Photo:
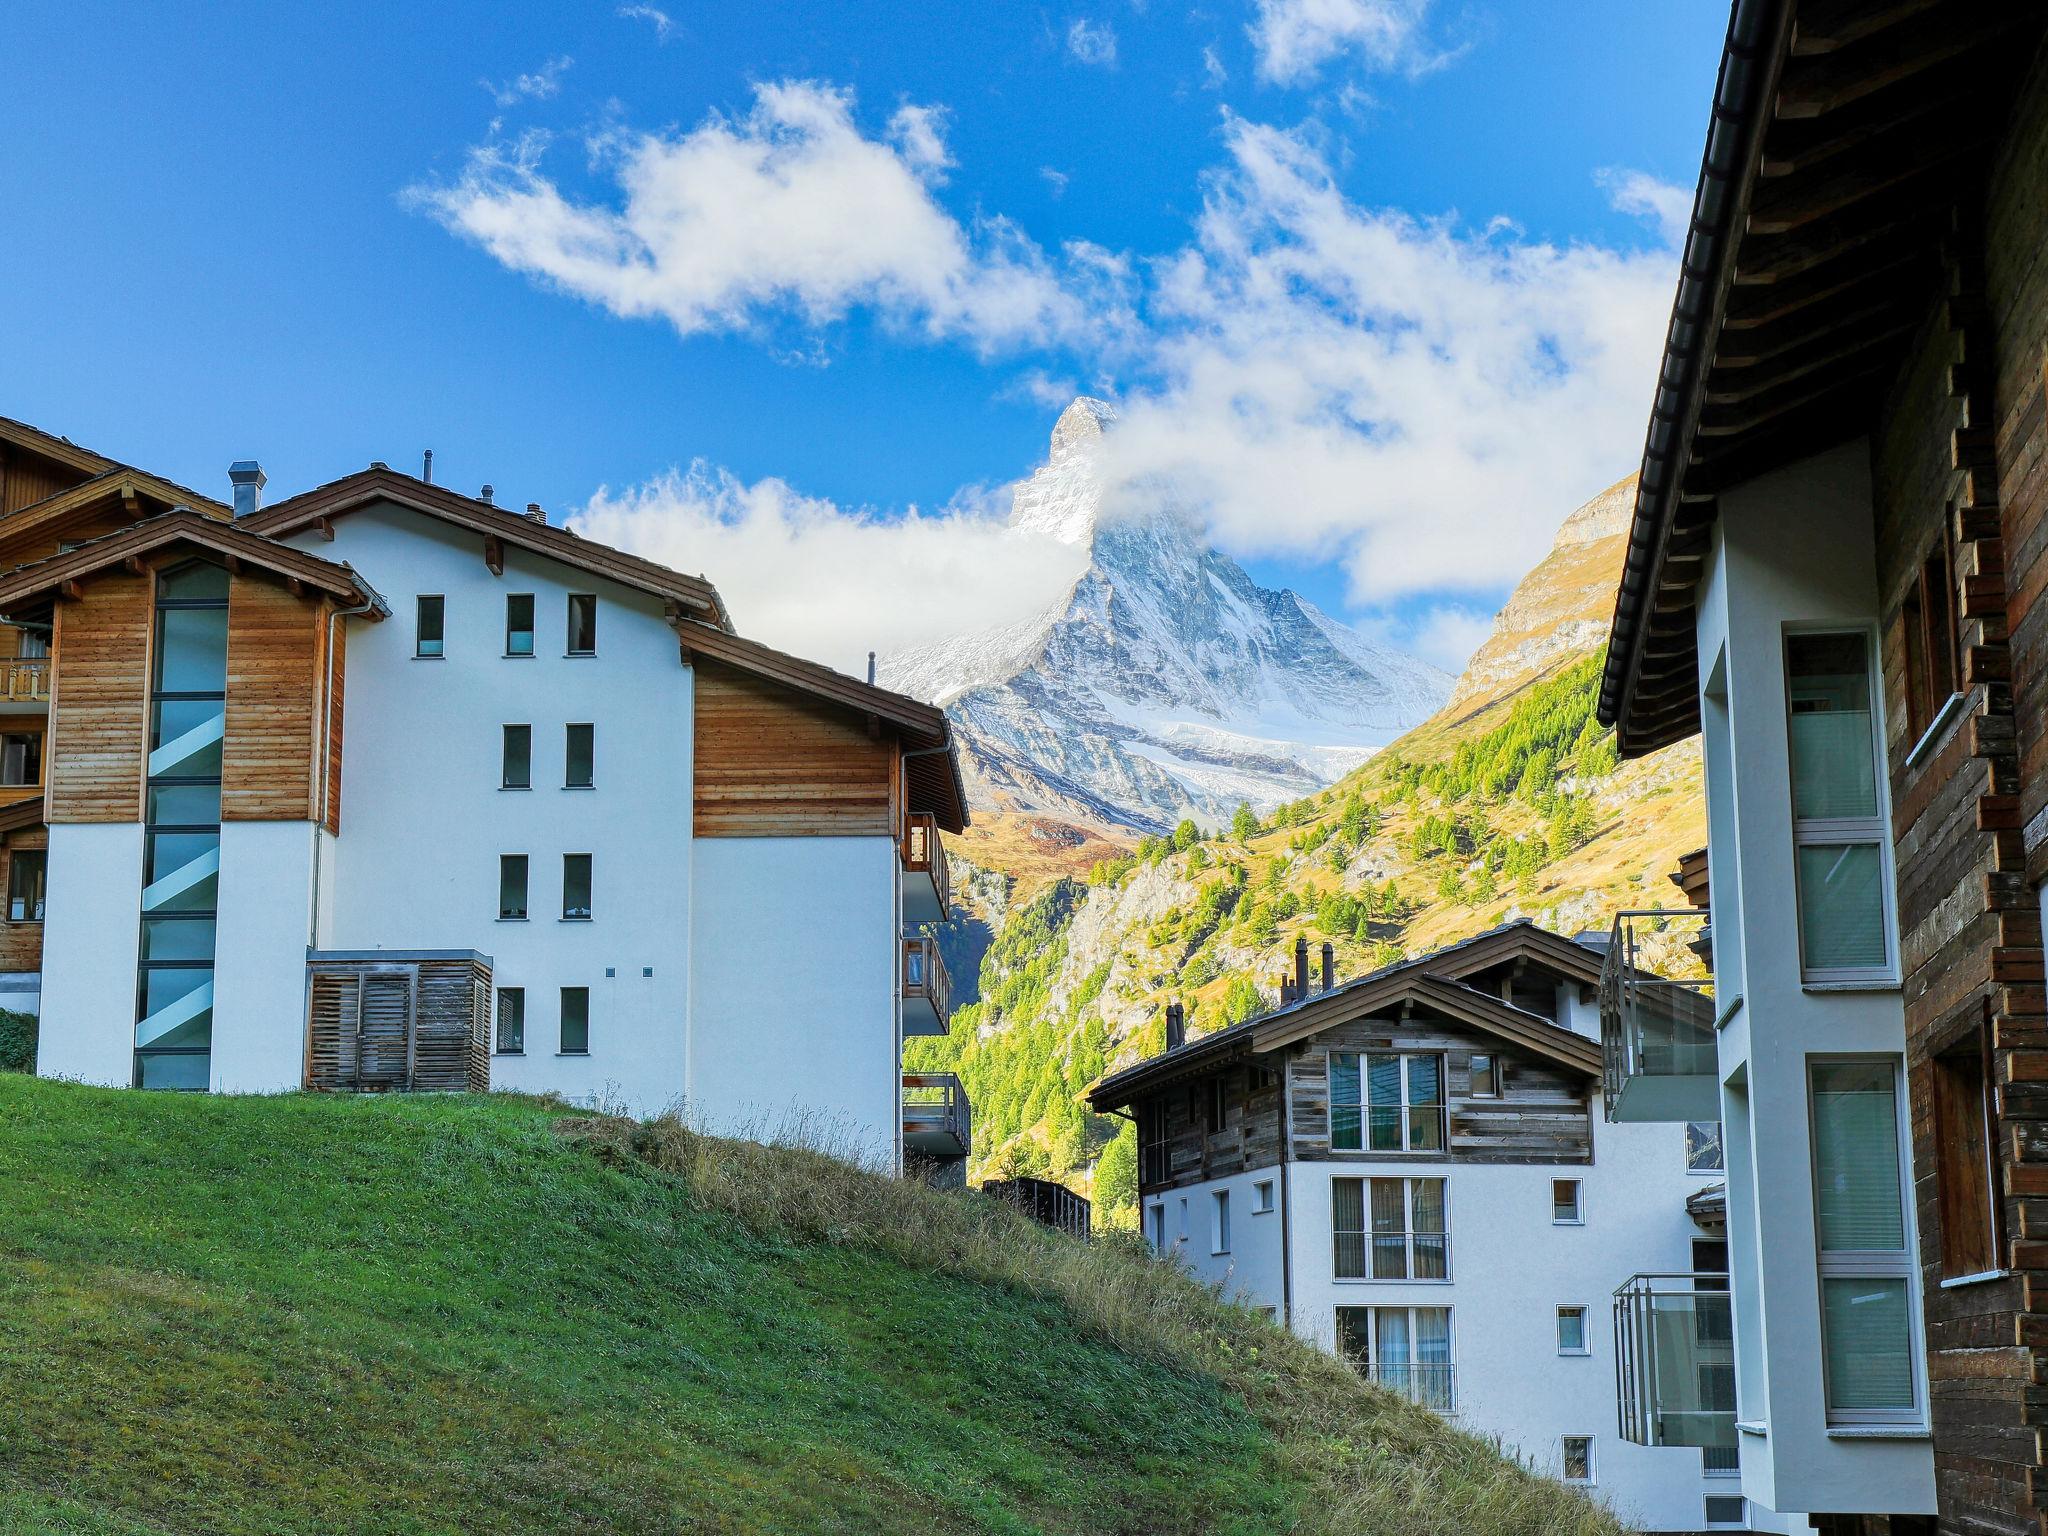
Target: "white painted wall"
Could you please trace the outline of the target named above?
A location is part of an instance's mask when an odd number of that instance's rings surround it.
[[[1277,1318],[1283,1292],[1283,1201],[1280,1168],[1270,1167],[1210,1181],[1146,1200],[1146,1205],[1166,1208],[1168,1251],[1195,1277],[1254,1308],[1272,1307]],[[1214,1196],[1221,1191],[1230,1198],[1231,1248],[1222,1254],[1213,1250]],[[1272,1210],[1258,1213],[1258,1184],[1272,1185]],[[1188,1230],[1184,1240],[1179,1232],[1180,1201],[1187,1201]],[[1140,1230],[1149,1238],[1153,1230],[1151,1215],[1145,1216]]]
[[[43,985],[37,1073],[109,1086],[127,1086],[132,1082],[144,833],[140,823],[53,824],[50,834],[44,931]]]
[[[1830,1433],[1825,1420],[1807,1078],[1810,1054],[1903,1055],[1904,1031],[1900,990],[1820,991],[1800,982],[1782,634],[1788,625],[1872,626],[1877,614],[1867,445],[1857,441],[1757,479],[1722,495],[1713,552],[1700,591],[1697,638],[1705,689],[1703,708],[1718,995],[1723,1007],[1743,999],[1718,1041],[1730,1169],[1730,1230],[1745,1494],[1780,1511],[1928,1513],[1934,1510],[1931,1443],[1924,1437],[1869,1439]]]
[[[492,957],[494,986],[526,989],[526,1052],[492,1057],[493,1086],[603,1100],[640,1114],[655,1114],[683,1097],[690,924],[692,678],[657,599],[510,547],[500,577],[484,566],[481,537],[392,505],[337,519],[332,544],[310,533],[292,540],[310,552],[354,565],[390,602],[393,617],[377,625],[350,621],[340,836],[324,849],[321,883],[332,891],[318,924],[323,949],[474,949]],[[590,1053],[559,1055],[559,997],[564,985],[591,989]],[[497,920],[499,854],[529,856],[529,918],[521,923]],[[562,854],[593,855],[593,919],[561,919]],[[599,595],[596,656],[566,657],[566,596],[573,591]],[[595,789],[563,788],[565,725],[595,725]],[[501,790],[502,725],[532,725],[532,789]],[[415,658],[415,597],[425,592],[446,596],[444,658]],[[503,655],[506,594],[535,594],[535,656]]]
[[[689,1110],[707,1128],[768,1139],[804,1133],[891,1170],[900,1167],[900,1022],[895,1001],[899,860],[889,837],[699,838],[694,853]]]
[[[307,821],[226,822],[221,828],[211,1087],[220,1092],[277,1092],[298,1089],[304,1080],[304,1021],[306,1002],[306,953],[312,904],[315,826]]]

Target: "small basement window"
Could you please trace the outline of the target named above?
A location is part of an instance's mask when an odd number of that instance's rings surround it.
[[[1591,1485],[1594,1481],[1593,1437],[1584,1435],[1566,1435],[1561,1439],[1561,1481],[1574,1484]]]

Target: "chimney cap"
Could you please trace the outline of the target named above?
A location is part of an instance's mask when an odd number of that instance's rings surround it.
[[[259,488],[267,484],[267,476],[258,460],[249,459],[235,461],[230,464],[228,473],[231,483],[236,485],[251,484]]]

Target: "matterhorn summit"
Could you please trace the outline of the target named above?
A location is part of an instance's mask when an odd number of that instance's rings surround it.
[[[1225,820],[1240,799],[1263,808],[1319,789],[1440,707],[1451,678],[1416,658],[1367,639],[1290,591],[1260,588],[1234,561],[1208,547],[1199,525],[1165,494],[1121,486],[1112,516],[1104,518],[1105,448],[1118,420],[1112,405],[1083,396],[1065,408],[1055,425],[1046,462],[1014,489],[1009,526],[1086,550],[1086,564],[1064,597],[1023,623],[918,647],[883,659],[883,684],[945,705],[960,734],[973,804],[1155,830],[1188,815],[1212,824]]]

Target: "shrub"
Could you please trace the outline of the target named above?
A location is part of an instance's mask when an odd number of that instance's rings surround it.
[[[38,1019],[33,1015],[0,1008],[0,1071],[30,1073],[35,1071],[38,1032]]]

